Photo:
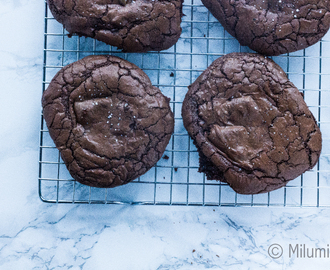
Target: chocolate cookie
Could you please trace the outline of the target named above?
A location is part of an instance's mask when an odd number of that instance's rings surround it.
[[[159,89],[151,85],[150,79],[141,69],[125,60],[112,56],[88,56],[61,69],[52,80],[42,98],[43,114],[51,137],[60,151],[61,156],[73,178],[83,184],[96,187],[113,187],[125,184],[148,171],[161,157],[169,141],[174,128],[174,117],[169,105],[169,99],[162,94]]]
[[[230,34],[236,38],[240,44],[265,55],[278,55],[303,49],[316,43],[327,33],[330,23],[330,2],[327,0],[240,0],[233,1],[227,0],[202,0],[203,3]]]
[[[64,25],[65,29],[71,34],[76,34],[83,36],[91,37],[128,52],[162,51],[169,48],[176,43],[180,36],[181,30],[182,4],[183,0],[47,0],[50,9],[55,19]]]
[[[227,182],[236,192],[244,194],[253,194],[267,192],[281,187],[307,170],[311,169],[317,163],[321,150],[321,133],[312,114],[308,108],[297,88],[290,82],[282,69],[271,60],[261,55],[244,53],[233,53],[217,59],[203,72],[191,86],[183,102],[182,115],[184,125],[196,145],[200,155],[200,172],[204,172],[208,178]]]

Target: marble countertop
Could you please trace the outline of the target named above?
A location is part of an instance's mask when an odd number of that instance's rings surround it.
[[[2,0],[0,12],[1,29],[0,56],[0,83],[2,96],[0,100],[0,214],[0,270],[25,269],[99,269],[123,270],[128,269],[271,269],[328,269],[330,258],[330,233],[327,229],[330,218],[330,209],[311,207],[224,207],[137,205],[48,204],[41,201],[38,195],[38,170],[42,79],[44,35],[44,2],[37,0]]]

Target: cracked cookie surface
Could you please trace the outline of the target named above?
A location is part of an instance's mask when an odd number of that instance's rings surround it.
[[[226,0],[202,0],[203,3],[228,32],[238,40],[241,45],[248,46],[253,50],[265,55],[277,55],[292,52],[303,49],[316,43],[327,33],[330,23],[330,1],[326,0],[247,0],[240,0],[236,1]]]
[[[174,128],[174,117],[169,105],[169,98],[165,97],[158,88],[152,86],[149,78],[141,69],[125,60],[112,56],[88,56],[61,69],[52,80],[42,98],[43,114],[51,137],[60,151],[63,160],[73,178],[83,184],[96,187],[113,187],[125,184],[147,172],[161,157],[169,141]]]
[[[227,183],[237,192],[243,194],[253,194],[267,192],[281,187],[304,172],[314,167],[320,155],[322,142],[321,133],[312,114],[305,103],[301,94],[298,90],[288,79],[284,71],[273,61],[259,54],[237,53],[232,53],[217,59],[203,72],[189,88],[183,103],[182,112],[184,126],[194,141],[200,156],[200,172],[204,172],[209,180],[219,180]]]
[[[93,38],[119,48],[126,52],[135,52],[158,51],[167,49],[174,45],[180,37],[181,31],[182,4],[183,0],[84,0],[47,0],[49,8],[56,20],[63,24],[65,29],[71,34],[76,34]]]

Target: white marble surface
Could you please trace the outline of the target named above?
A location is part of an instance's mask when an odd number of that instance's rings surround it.
[[[289,253],[289,246],[309,249],[311,255],[312,249],[321,248],[329,249],[330,235],[328,228],[330,217],[330,209],[273,207],[269,208],[248,207],[243,208],[176,206],[142,206],[47,204],[40,201],[38,195],[38,167],[40,116],[41,108],[40,104],[42,81],[44,2],[39,0],[1,0],[0,15],[1,34],[0,51],[0,83],[1,87],[0,110],[0,270],[25,269],[107,269],[137,269],[312,269],[329,269],[330,258],[303,258]],[[283,255],[277,259],[270,258],[268,248],[275,242],[283,247]],[[272,249],[275,255],[280,249]]]

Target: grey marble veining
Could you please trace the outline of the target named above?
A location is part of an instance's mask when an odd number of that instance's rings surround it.
[[[289,264],[295,268],[318,265],[320,267],[328,266],[326,258],[297,258],[288,254],[289,245],[304,244],[312,248],[328,246],[327,232],[317,229],[326,225],[330,218],[327,210],[312,210],[308,211],[301,209],[274,210],[249,208],[245,209],[186,207],[142,206],[114,206],[106,209],[101,205],[50,205],[32,202],[37,208],[31,211],[35,216],[27,219],[9,233],[1,235],[1,269],[9,269],[27,267],[23,269],[110,269],[166,269],[235,269],[239,267],[243,269],[288,269]],[[268,248],[275,243],[281,245],[284,251],[283,256],[275,260],[268,255]]]
[[[330,244],[330,234],[328,230],[330,219],[330,212],[328,208],[305,207],[229,207],[157,206],[50,204],[41,202],[38,196],[38,182],[39,136],[40,124],[43,53],[44,2],[35,0],[2,0],[0,12],[1,31],[0,54],[0,80],[1,84],[0,117],[0,270],[25,269],[96,269],[100,270],[129,269],[145,270],[152,269],[288,269],[329,269],[330,261],[326,254]],[[313,80],[318,71],[308,70],[308,74],[299,70],[286,70],[291,78],[299,86],[305,79],[305,87],[311,89],[318,88]],[[329,186],[328,165],[329,138],[327,134],[324,138],[323,158],[319,169],[324,171],[320,178],[320,186]],[[329,127],[327,110],[328,76],[322,76],[322,103],[325,109],[321,125],[326,135]],[[316,53],[321,47],[312,47],[308,52],[306,69],[316,69],[320,64]],[[196,5],[192,13],[187,14],[187,20],[193,19],[204,20],[205,10]],[[188,36],[191,30],[187,22],[180,43],[189,44]],[[176,76],[177,81],[184,86],[187,82],[184,71],[180,71]],[[317,114],[317,101],[311,94],[307,100]],[[322,73],[326,67],[328,51],[323,48]],[[209,36],[214,36],[219,26],[216,21],[209,31]],[[311,181],[310,189],[315,188],[313,171],[305,179]],[[284,57],[277,60],[285,67],[290,59]],[[173,68],[171,60],[162,59],[169,70]],[[184,69],[186,62],[179,61],[180,69]],[[200,66],[196,59],[196,69],[204,68],[205,63]],[[178,92],[177,100],[184,98],[182,92]],[[225,51],[235,49],[235,45],[226,47]],[[323,202],[330,204],[325,192]],[[130,56],[133,61],[139,62],[139,57]],[[194,36],[203,35],[200,31],[195,30]],[[184,132],[179,124],[176,132]],[[282,247],[282,256],[275,258],[279,253]],[[290,198],[295,198],[296,194],[292,193]],[[298,66],[300,60],[297,53]],[[320,249],[326,250],[324,255]],[[175,82],[163,81],[170,84]]]

